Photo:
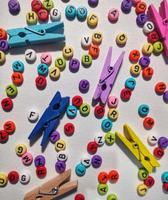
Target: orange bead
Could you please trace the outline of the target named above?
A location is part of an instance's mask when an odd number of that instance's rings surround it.
[[[7,33],[4,29],[0,28],[0,40],[7,40]]]
[[[109,178],[108,179],[108,174],[105,172],[100,172],[98,176],[98,180],[100,184],[106,184]]]
[[[89,49],[89,54],[93,57],[91,58],[96,59],[99,55],[100,50],[98,45],[92,44],[91,45]]]
[[[109,175],[109,180],[112,182],[117,182],[119,178],[119,174],[118,171],[114,170],[112,170],[110,171],[108,177]]]
[[[136,5],[135,12],[136,10],[136,14],[145,13],[145,12],[147,8],[147,4],[144,2],[140,2]]]
[[[149,67],[147,67],[143,69],[142,75],[145,80],[150,80],[152,77],[154,72],[153,68]]]
[[[133,63],[137,63],[140,57],[140,52],[137,50],[135,49],[131,51],[129,55],[129,60]]]
[[[166,85],[164,82],[158,82],[155,86],[155,92],[159,95],[163,95],[165,91],[167,86]]]
[[[4,130],[9,134],[13,134],[15,131],[16,127],[14,122],[12,121],[6,121],[3,126]]]
[[[18,72],[13,72],[12,76],[11,77],[13,83],[17,86],[21,85],[23,82],[23,77],[22,73]]]
[[[146,117],[143,122],[144,128],[148,130],[153,128],[154,124],[155,123],[153,118],[149,117]]]

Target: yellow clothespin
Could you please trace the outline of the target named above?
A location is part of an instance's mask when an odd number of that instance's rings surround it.
[[[160,167],[160,165],[156,159],[154,157],[149,151],[147,148],[138,137],[130,127],[126,124],[122,127],[124,127],[124,131],[125,137],[119,133],[117,132],[116,131],[116,135],[127,147],[137,159],[138,160],[139,160],[143,167],[145,167],[148,172],[151,173],[155,167]]]

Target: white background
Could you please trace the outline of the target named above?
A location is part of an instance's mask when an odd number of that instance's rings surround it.
[[[94,30],[89,29],[86,22],[80,22],[76,19],[71,22],[64,18],[64,10],[67,4],[59,0],[55,1],[55,6],[61,10],[62,14],[62,19],[65,24],[66,45],[73,45],[74,51],[74,57],[80,59],[85,52],[80,45],[80,39],[83,34],[91,34],[96,30],[103,32],[103,41],[99,58],[93,62],[92,66],[87,69],[81,66],[79,72],[74,74],[69,71],[68,62],[66,69],[62,72],[59,81],[53,82],[47,76],[47,88],[43,91],[37,90],[34,81],[37,75],[37,66],[40,62],[40,54],[45,51],[51,51],[53,58],[53,64],[56,57],[61,55],[61,52],[53,45],[46,46],[42,45],[37,48],[38,56],[36,63],[32,64],[26,64],[24,57],[24,50],[14,50],[12,54],[8,54],[6,63],[0,67],[0,98],[5,98],[5,87],[11,83],[12,66],[12,62],[19,59],[25,63],[24,82],[22,86],[18,88],[18,94],[14,101],[14,107],[11,112],[5,113],[0,107],[0,122],[1,128],[5,121],[11,119],[16,123],[17,128],[15,134],[10,137],[8,143],[0,145],[0,171],[8,172],[12,170],[16,170],[20,172],[27,169],[31,175],[31,182],[26,186],[19,183],[15,185],[8,184],[5,188],[0,188],[0,200],[19,200],[23,199],[25,193],[56,175],[54,166],[56,161],[56,153],[53,144],[50,143],[44,153],[46,157],[46,164],[48,171],[47,177],[43,180],[38,179],[35,174],[35,168],[33,163],[30,167],[25,167],[22,163],[20,158],[15,155],[15,146],[19,143],[24,143],[28,145],[28,150],[35,156],[41,153],[40,143],[41,137],[30,149],[27,137],[35,125],[27,121],[26,113],[28,109],[34,107],[38,109],[40,117],[57,90],[61,91],[62,96],[73,96],[79,94],[78,84],[81,79],[85,78],[90,81],[90,89],[88,93],[82,96],[85,102],[91,104],[91,100],[102,69],[109,45],[113,46],[113,59],[115,60],[122,50],[126,51],[125,59],[112,92],[113,95],[119,96],[121,90],[124,86],[125,79],[130,76],[129,71],[130,63],[128,59],[129,51],[133,49],[141,49],[146,39],[141,29],[136,26],[136,15],[133,8],[131,14],[124,14],[120,12],[119,21],[115,24],[110,24],[107,18],[107,14],[109,9],[114,7],[120,9],[121,0],[100,0],[99,6],[94,9],[89,7],[86,0],[71,0],[69,3],[77,7],[81,5],[86,6],[89,12],[95,12],[99,17],[99,22],[98,27]],[[160,161],[161,166],[153,175],[156,182],[155,186],[151,189],[145,197],[139,197],[135,189],[140,182],[137,176],[138,168],[120,148],[116,143],[110,147],[105,145],[97,151],[103,157],[103,163],[100,169],[89,168],[84,177],[78,178],[74,172],[75,165],[80,162],[82,155],[87,153],[86,148],[88,142],[92,140],[96,134],[104,134],[101,129],[101,120],[95,119],[92,108],[89,116],[85,118],[79,115],[72,121],[75,125],[76,129],[75,134],[69,138],[64,135],[63,130],[64,123],[71,121],[65,116],[61,122],[58,129],[61,133],[61,137],[67,141],[67,149],[69,156],[67,163],[68,168],[72,168],[72,179],[79,179],[79,185],[78,192],[84,193],[87,200],[95,200],[106,199],[106,196],[102,197],[98,195],[96,188],[98,183],[97,176],[100,171],[109,171],[116,168],[120,174],[120,180],[115,184],[109,184],[109,193],[116,193],[119,200],[136,200],[140,199],[153,200],[167,200],[168,196],[162,191],[161,174],[168,169],[167,151],[164,156]],[[168,117],[168,106],[163,102],[162,97],[157,96],[154,91],[154,86],[156,82],[161,81],[167,82],[168,66],[161,55],[151,57],[151,65],[154,69],[154,75],[151,81],[144,81],[140,75],[137,79],[137,86],[132,96],[131,100],[127,103],[119,102],[118,110],[120,115],[118,120],[113,125],[113,132],[118,131],[122,132],[123,126],[126,122],[131,125],[151,151],[154,150],[147,143],[147,136],[151,134],[155,134],[159,136],[167,136],[168,125],[167,121]],[[1,13],[0,18],[0,27],[6,28],[23,27],[26,25],[25,14],[31,10],[30,4],[31,0],[20,0],[21,8],[21,12],[16,16],[9,15],[7,1],[0,0]],[[138,107],[142,103],[147,103],[150,107],[150,114],[155,120],[155,127],[150,131],[143,129],[143,120],[138,115],[137,111]],[[115,41],[115,36],[121,32],[126,32],[128,36],[128,41],[126,46],[122,49],[116,46]],[[148,6],[152,1],[158,7],[160,1],[156,0],[147,0]],[[71,195],[64,199],[72,200],[75,195]]]

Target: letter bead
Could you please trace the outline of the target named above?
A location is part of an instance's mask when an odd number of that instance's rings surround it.
[[[88,15],[87,18],[87,23],[89,27],[94,28],[97,26],[98,22],[98,16],[96,14],[92,13]]]
[[[143,75],[144,80],[150,80],[152,77],[154,73],[154,71],[152,67],[147,67],[145,68],[144,68],[142,72],[142,77]]]
[[[50,136],[50,140],[52,144],[53,142],[53,144],[57,142],[60,138],[60,133],[56,130],[52,132]]]
[[[117,196],[114,194],[110,194],[107,196],[107,200],[118,200]]]
[[[13,134],[15,132],[16,128],[16,126],[14,122],[12,121],[6,121],[3,125],[3,129],[9,134]]]
[[[27,151],[27,146],[24,144],[19,144],[15,147],[15,151],[18,156],[20,156],[24,155]]]
[[[86,103],[84,103],[80,106],[79,110],[81,115],[84,116],[88,116],[90,112],[90,105]]]
[[[137,3],[135,10],[136,14],[145,13],[145,12],[147,8],[147,4],[144,2],[139,1],[141,2]]]
[[[54,7],[54,3],[53,0],[43,0],[43,4],[42,2],[44,8],[48,11],[49,11]]]
[[[75,73],[79,70],[80,66],[80,61],[78,59],[74,58],[72,58],[69,62],[69,70],[74,73]]]
[[[115,140],[115,134],[114,134],[110,132],[109,132],[105,134],[105,143],[110,146],[114,144]]]
[[[69,118],[75,118],[77,114],[77,108],[75,106],[71,105],[69,105],[66,110],[66,113]]]
[[[16,171],[12,171],[8,173],[8,179],[11,184],[16,184],[19,180],[19,173]]]
[[[136,85],[136,80],[135,79],[131,77],[132,78],[128,78],[125,82],[125,87],[131,90],[135,90],[134,89]]]
[[[143,196],[145,196],[148,191],[148,187],[144,184],[139,184],[137,187],[137,191],[138,195]]]
[[[29,183],[30,181],[30,174],[27,172],[22,172],[20,175],[20,183],[24,185]]]
[[[81,177],[85,175],[86,171],[86,169],[84,165],[80,163],[81,164],[76,165],[75,170],[77,176]]]
[[[22,62],[18,60],[19,61],[14,61],[12,64],[12,68],[14,72],[22,72],[20,73],[24,72],[24,66],[23,62]]]
[[[162,185],[164,191],[167,193],[168,191],[168,183],[163,183],[163,187]]]
[[[33,11],[31,11],[27,13],[26,16],[26,20],[28,25],[36,25],[38,20],[37,14]]]
[[[12,81],[14,85],[18,86],[22,85],[22,84],[24,80],[22,73],[18,72],[13,72],[11,76]]]
[[[96,7],[98,5],[99,1],[100,0],[88,0],[88,4],[92,7]]]
[[[43,76],[47,76],[48,72],[48,65],[46,64],[43,63],[39,64],[37,68],[38,72],[39,75]]]
[[[88,80],[84,79],[82,79],[79,83],[79,89],[81,93],[87,93],[89,90],[90,84]]]
[[[154,43],[153,46],[153,50],[154,54],[159,54],[163,52],[164,48],[162,42],[158,41]]]
[[[148,172],[145,168],[140,168],[138,172],[138,176],[140,180],[144,180],[148,178],[149,173]]]
[[[9,45],[7,41],[5,40],[0,40],[0,51],[2,51],[6,53],[9,49]]]
[[[81,45],[85,50],[89,49],[90,46],[92,41],[91,37],[87,35],[83,35],[81,39]]]
[[[31,165],[33,161],[33,157],[31,153],[27,152],[26,153],[22,155],[22,163],[27,166]]]
[[[162,174],[161,179],[163,183],[168,183],[168,171],[166,171]]]
[[[102,159],[101,156],[97,155],[94,155],[91,160],[91,163],[94,168],[99,168],[100,167],[102,163]]]
[[[58,160],[55,164],[55,169],[57,173],[63,173],[66,169],[66,163],[62,161],[60,161]]]
[[[82,7],[78,7],[77,10],[77,19],[80,21],[85,21],[87,16],[87,9],[85,7],[81,6]]]
[[[155,31],[153,31],[149,33],[148,36],[148,42],[152,43],[152,44],[158,41],[159,40],[159,36],[157,32]]]
[[[2,51],[0,51],[0,65],[3,65],[5,63],[6,59],[5,53]]]
[[[94,110],[95,117],[99,119],[103,117],[104,117],[105,111],[105,110],[104,106],[98,105],[97,105]]]
[[[66,123],[64,126],[64,132],[66,136],[72,136],[73,135],[75,131],[75,127],[74,124],[70,123]]]
[[[91,157],[88,155],[84,155],[81,160],[81,164],[87,168],[90,167],[91,163]]]
[[[68,20],[74,20],[76,16],[77,12],[75,7],[72,5],[67,5],[66,9],[65,10],[65,15]]]
[[[167,105],[168,101],[168,91],[166,91],[163,95],[163,100]]]
[[[147,179],[144,180],[144,184],[149,188],[151,188],[155,183],[155,181],[153,177],[152,176],[148,176]]]
[[[38,114],[37,110],[32,108],[32,109],[29,110],[27,114],[27,117],[29,121],[34,123],[35,122],[37,121],[39,117],[39,112]]]
[[[160,137],[158,140],[158,146],[164,149],[168,147],[168,138],[166,137]]]
[[[153,118],[149,117],[146,117],[143,122],[143,125],[145,129],[149,130],[153,128],[155,122]]]
[[[100,49],[98,45],[92,44],[91,45],[89,48],[89,53],[92,57],[94,59],[98,58],[100,51]]]
[[[119,33],[116,37],[116,41],[117,45],[121,46],[125,46],[127,41],[127,37],[126,33]]]
[[[64,70],[66,66],[66,62],[64,58],[63,57],[59,57],[55,59],[55,68],[56,66],[59,70],[60,68],[60,71],[63,71]]]
[[[97,144],[99,146],[103,146],[105,141],[104,137],[101,135],[97,135],[94,139],[94,140]]]
[[[74,198],[74,200],[85,200],[85,196],[83,194],[79,193],[80,194],[76,194]]]
[[[79,108],[83,103],[83,100],[81,96],[77,95],[72,98],[72,103],[75,107]]]
[[[148,67],[150,63],[150,58],[147,56],[142,56],[139,61],[139,65],[140,64],[142,68]]]
[[[95,44],[100,45],[102,41],[103,37],[102,33],[100,32],[94,32],[92,36],[92,42]]]
[[[111,182],[112,183],[116,183],[117,182],[119,178],[119,174],[117,170],[111,170],[108,175],[110,183]]]
[[[39,155],[35,157],[34,161],[35,167],[44,166],[45,166],[45,161],[46,163],[45,157],[43,155]]]
[[[113,23],[117,22],[119,17],[119,13],[118,9],[113,8],[109,10],[108,15],[108,20],[112,23]]]
[[[66,149],[66,144],[64,140],[62,139],[58,139],[60,140],[56,141],[55,145],[55,149],[57,152],[62,151]]]
[[[143,13],[141,13],[137,15],[136,22],[139,27],[143,27],[146,22],[148,21],[148,17],[147,14]]]
[[[155,86],[155,92],[159,95],[163,95],[166,90],[167,86],[165,82],[158,82]]]
[[[6,186],[8,181],[8,177],[6,173],[2,172],[0,172],[0,187],[2,187]]]
[[[143,31],[146,35],[152,32],[153,30],[154,32],[154,27],[155,29],[153,22],[149,21],[148,21],[144,24],[143,29]]]
[[[13,106],[13,102],[12,99],[7,97],[7,98],[2,99],[1,104],[2,107],[4,111],[8,112],[12,110]]]
[[[116,121],[117,120],[119,116],[119,112],[114,108],[110,108],[112,109],[109,109],[108,114],[108,118],[113,121]]]
[[[50,12],[50,17],[51,21],[54,21],[52,22],[56,21],[60,21],[61,19],[61,12],[56,8],[52,8]]]
[[[161,147],[156,147],[153,151],[154,156],[158,159],[161,159],[164,155],[164,149],[160,148]]]
[[[88,143],[87,148],[88,153],[91,154],[91,155],[96,153],[98,148],[98,146],[96,142],[94,141],[92,141]]]
[[[98,185],[97,189],[99,194],[102,195],[106,195],[108,191],[108,189],[109,189],[107,184],[98,184]]]
[[[4,130],[0,130],[0,143],[6,143],[7,142],[9,137],[8,133]]]
[[[45,89],[45,88],[47,84],[47,82],[46,77],[39,75],[40,76],[36,77],[35,81],[36,85],[37,88],[41,90],[44,89]]]
[[[52,62],[52,58],[51,54],[47,53],[43,53],[41,56],[41,63],[43,63],[49,66]]]
[[[122,11],[125,13],[129,13],[131,11],[132,5],[132,0],[123,0],[121,6]]]
[[[33,0],[31,3],[32,10],[36,12],[38,12],[42,7],[42,2],[39,0]]]
[[[141,117],[144,117],[148,115],[149,114],[149,110],[150,110],[148,105],[144,104],[143,104],[139,106],[138,111],[138,112]]]
[[[9,0],[8,3],[9,12],[13,15],[15,15],[19,13],[20,11],[20,6],[19,1],[15,0]]]
[[[148,144],[152,146],[155,146],[156,145],[158,141],[158,137],[154,135],[149,135],[147,139]]]
[[[111,130],[112,126],[113,125],[111,120],[107,119],[104,119],[102,122],[101,126],[104,132],[109,132]]]
[[[67,60],[71,59],[73,56],[74,52],[72,47],[70,46],[65,46],[62,51],[63,55],[63,57]]]
[[[93,56],[89,55],[86,54],[82,56],[82,61],[81,61],[83,66],[86,67],[90,67],[92,63],[92,57]]]
[[[32,49],[27,49],[25,52],[25,58],[28,63],[32,63],[36,61],[37,55],[36,57],[36,52]]]
[[[0,28],[0,40],[7,40],[7,32],[2,28]]]
[[[107,173],[105,172],[100,172],[98,175],[98,180],[100,184],[106,184],[109,179],[109,177]]]
[[[119,102],[118,98],[114,96],[109,96],[108,101],[108,107],[111,108],[116,108],[118,106],[118,102]]]
[[[36,169],[36,174],[38,178],[44,178],[46,176],[47,172],[47,168],[44,166],[38,166]]]
[[[50,67],[49,70],[49,75],[52,80],[54,80],[54,81],[59,79],[60,75],[60,69],[59,68],[54,66],[55,67]]]
[[[44,22],[48,21],[49,16],[48,11],[44,9],[40,9],[37,14],[38,16],[39,21],[43,21]]]

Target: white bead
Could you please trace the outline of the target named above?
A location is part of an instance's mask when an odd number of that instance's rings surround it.
[[[29,110],[27,114],[27,117],[30,122],[36,122],[38,119],[39,118],[39,114],[36,109],[33,108]]]
[[[57,154],[57,158],[60,162],[61,161],[65,162],[68,158],[68,156],[66,152],[65,151],[61,151]]]
[[[52,8],[54,9],[51,9],[50,13],[50,17],[51,21],[60,21],[61,17],[61,12],[56,8]]]
[[[37,58],[36,53],[33,49],[27,49],[25,52],[25,57],[26,61],[30,63],[35,62],[36,58]]]
[[[95,141],[98,145],[99,146],[103,146],[105,142],[104,136],[99,135],[97,136],[96,136],[94,140],[95,140]]]
[[[157,144],[158,140],[158,138],[154,135],[149,135],[147,139],[147,140],[149,144],[149,145],[153,146]]]
[[[81,45],[84,49],[88,49],[90,46],[92,42],[92,40],[90,36],[84,35],[83,35],[81,39]]]
[[[28,184],[30,180],[30,174],[27,172],[22,172],[20,175],[20,183],[23,184]]]
[[[89,167],[91,164],[91,157],[88,155],[84,155],[81,160],[81,162],[85,167]]]
[[[153,22],[149,21],[148,21],[144,24],[143,28],[143,32],[146,34],[147,34],[153,31],[155,27],[154,26]]]

